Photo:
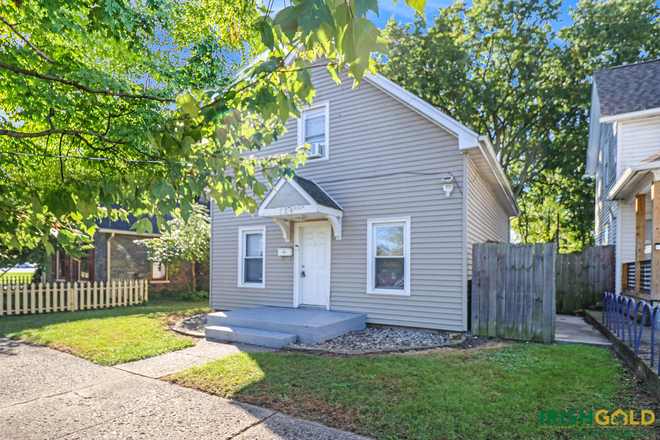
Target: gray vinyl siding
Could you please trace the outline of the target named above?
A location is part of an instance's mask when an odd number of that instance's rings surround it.
[[[467,278],[472,279],[472,251],[474,243],[497,242],[509,242],[509,217],[497,200],[491,189],[486,183],[484,179],[471,159],[467,157],[468,171],[467,200]]]
[[[317,73],[314,78],[317,94],[315,103],[329,102],[329,160],[311,161],[298,171],[299,175],[317,182],[344,210],[342,240],[332,240],[330,310],[365,312],[369,323],[452,330],[467,330],[464,318],[463,258],[464,254],[463,201],[462,193],[455,190],[447,199],[442,190],[442,177],[453,175],[459,188],[464,189],[463,157],[458,150],[458,141],[456,137],[364,80],[360,88],[351,89],[351,80],[345,77],[343,90],[325,74]],[[293,247],[293,241],[286,243],[278,226],[270,219],[253,218],[246,214],[237,217],[230,211],[220,212],[215,205],[212,209],[211,307],[221,310],[267,305],[293,306],[293,257],[277,257],[277,247]],[[411,296],[403,296],[367,294],[367,219],[411,217]],[[238,226],[267,226],[265,289],[237,288],[238,252]],[[293,151],[297,145],[297,121],[292,121],[288,133],[261,153],[265,155]]]
[[[613,130],[613,124],[607,123],[602,123],[600,131],[600,150],[598,155],[598,159],[596,173],[596,198],[595,215],[596,219],[595,230],[595,241],[596,245],[605,245],[605,231],[607,225],[609,228],[609,238],[608,245],[616,245],[616,235],[617,203],[607,200],[607,195],[617,179],[617,140]]]

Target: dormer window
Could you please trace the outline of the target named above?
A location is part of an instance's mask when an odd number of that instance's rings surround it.
[[[308,159],[328,159],[329,129],[329,107],[328,103],[315,105],[303,112],[299,125],[298,135],[299,145],[308,144],[310,149]]]

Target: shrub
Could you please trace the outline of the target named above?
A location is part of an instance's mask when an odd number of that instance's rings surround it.
[[[181,300],[188,301],[201,301],[209,298],[209,292],[203,291],[183,291],[177,295]]]

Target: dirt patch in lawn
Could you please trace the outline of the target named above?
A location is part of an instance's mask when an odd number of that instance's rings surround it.
[[[292,405],[291,399],[283,398],[283,395],[275,397],[267,395],[247,395],[240,399],[242,402],[266,408],[286,414],[290,416],[300,418],[347,431],[355,432],[356,428],[356,422],[360,419],[358,413],[347,408],[329,404],[321,399],[309,398],[304,401]]]

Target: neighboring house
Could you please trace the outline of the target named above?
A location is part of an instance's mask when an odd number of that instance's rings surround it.
[[[660,188],[656,183],[660,178],[660,60],[625,65],[594,72],[592,91],[590,124],[586,174],[596,179],[595,239],[596,245],[616,245],[616,291],[632,293],[643,299],[660,299],[660,255],[656,256],[660,251],[660,199],[652,200],[652,187]],[[657,270],[651,271],[651,259],[657,262]]]
[[[46,275],[46,281],[83,282],[107,282],[108,280],[145,279],[150,281],[149,289],[151,293],[159,294],[166,291],[175,292],[188,290],[187,283],[185,277],[190,278],[190,265],[180,266],[176,272],[165,266],[149,262],[147,258],[147,247],[137,244],[133,241],[161,236],[157,233],[153,234],[146,233],[138,235],[135,230],[129,229],[137,220],[133,215],[129,215],[128,220],[111,221],[108,217],[102,220],[94,236],[94,249],[89,249],[87,257],[75,260],[63,252],[56,251],[51,260],[52,268],[51,273]],[[206,274],[198,273],[198,287],[202,290],[208,290],[208,278]],[[151,219],[154,231],[159,231],[155,217]]]
[[[281,179],[260,204],[258,215],[236,215],[229,209],[222,212],[212,202],[211,251],[211,307],[220,310],[242,309],[266,305],[286,307],[316,307],[329,310],[366,313],[368,323],[463,331],[468,329],[468,282],[471,278],[473,242],[509,242],[509,219],[519,213],[515,199],[489,141],[382,76],[366,76],[359,88],[340,87],[326,74],[316,74],[313,79],[317,94],[313,104],[301,117],[288,123],[288,132],[258,154],[267,155],[294,151],[298,146],[309,142],[313,154],[292,180]],[[353,81],[344,75],[343,84]]]

